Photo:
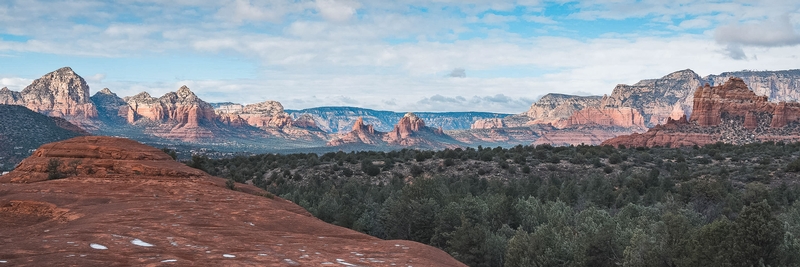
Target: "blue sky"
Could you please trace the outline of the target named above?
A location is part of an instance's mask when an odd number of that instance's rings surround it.
[[[68,65],[87,80],[93,93],[105,87],[124,97],[144,91],[157,96],[187,85],[207,102],[253,103],[268,100],[279,100],[286,108],[297,109],[319,106],[346,105],[397,111],[487,111],[517,113],[525,111],[536,98],[547,93],[608,95],[616,84],[660,77],[674,71],[690,68],[703,75],[746,69],[773,70],[800,68],[800,1],[651,1],[605,0],[587,2],[571,1],[406,0],[390,1],[330,0],[214,0],[123,0],[117,1],[77,0],[67,1],[9,0],[0,2],[0,85],[21,91],[30,81],[58,68]]]

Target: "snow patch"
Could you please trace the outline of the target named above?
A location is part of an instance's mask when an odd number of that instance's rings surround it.
[[[152,247],[155,246],[151,244],[143,241],[139,239],[135,239],[131,241],[131,243],[138,246],[148,247]]]
[[[167,259],[165,260],[160,261],[162,262],[177,262],[177,260],[175,259]]]
[[[225,258],[234,258],[237,256],[230,254],[223,254],[222,256]]]
[[[92,243],[90,245],[91,248],[100,250],[104,250],[109,249],[105,246],[100,244]]]

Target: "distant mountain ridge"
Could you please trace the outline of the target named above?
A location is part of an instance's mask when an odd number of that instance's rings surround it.
[[[580,96],[557,94],[548,94],[533,104],[527,112],[506,117],[499,120],[495,119],[481,120],[473,124],[472,129],[484,129],[510,127],[522,127],[540,124],[551,125],[559,129],[554,131],[572,131],[576,125],[604,127],[616,127],[617,131],[609,137],[643,132],[652,127],[685,117],[690,118],[692,114],[695,90],[707,83],[713,86],[725,83],[732,77],[738,77],[758,95],[767,96],[771,102],[800,100],[800,70],[726,72],[721,74],[702,77],[689,69],[674,72],[657,79],[644,79],[632,85],[620,84],[615,87],[610,95],[598,96]]]
[[[547,143],[558,145],[597,144],[617,136],[644,132],[656,125],[691,116],[695,90],[705,83],[720,84],[736,74],[757,93],[772,101],[793,100],[800,98],[800,70],[730,72],[702,77],[688,69],[674,72],[657,79],[644,79],[632,85],[618,84],[608,96],[578,96],[549,93],[533,104],[527,112],[512,115],[486,112],[418,112],[411,116],[405,113],[350,107],[321,107],[298,110],[285,110],[279,101],[268,101],[245,105],[233,103],[207,103],[185,86],[157,98],[143,92],[133,96],[119,97],[106,87],[89,97],[89,85],[68,66],[44,75],[19,93],[6,88],[0,89],[0,104],[20,105],[41,113],[63,118],[93,134],[126,137],[158,146],[182,145],[197,148],[259,153],[281,151],[305,152],[356,149],[384,150],[402,147],[434,149],[459,146],[537,144]]]
[[[387,132],[393,129],[395,123],[405,116],[405,112],[385,111],[354,107],[339,106],[337,107],[320,107],[298,110],[286,110],[286,112],[296,119],[304,115],[311,115],[319,128],[329,133],[341,133],[350,131],[354,123],[360,118],[367,124],[372,125],[377,131]],[[469,129],[474,122],[481,119],[498,118],[506,117],[511,114],[484,112],[414,112],[416,116],[424,120],[429,127],[438,128],[445,130],[456,130]]]

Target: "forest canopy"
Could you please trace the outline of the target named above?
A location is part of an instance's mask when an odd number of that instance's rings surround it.
[[[608,146],[582,146],[554,147],[549,145],[425,151],[407,149],[388,152],[342,152],[322,154],[273,154],[217,159],[195,156],[187,164],[233,181],[252,183],[278,196],[295,202],[322,220],[381,238],[413,240],[440,248],[470,266],[800,266],[800,145],[767,142],[737,146],[719,143],[702,147],[680,148],[615,148]]]

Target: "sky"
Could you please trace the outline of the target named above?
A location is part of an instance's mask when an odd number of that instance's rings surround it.
[[[522,113],[537,99],[547,93],[590,95],[610,94],[616,84],[631,84],[643,79],[658,78],[678,70],[691,69],[702,76],[740,70],[779,70],[800,68],[800,1],[775,1],[599,0],[595,1],[401,0],[390,1],[330,0],[171,0],[126,0],[110,1],[88,0],[51,1],[37,0],[0,0],[0,85],[18,91],[46,73],[67,65],[87,80],[93,94],[105,87],[124,97],[145,91],[157,97],[186,85],[206,102],[233,102],[247,104],[276,99],[288,110],[324,106],[352,106],[393,111],[480,111]]]

